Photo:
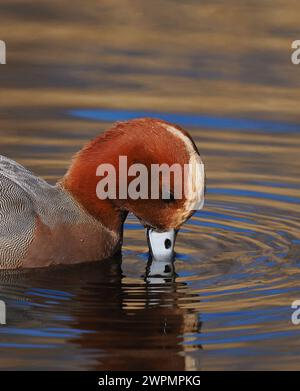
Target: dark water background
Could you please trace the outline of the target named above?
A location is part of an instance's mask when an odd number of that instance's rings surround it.
[[[126,0],[48,1],[0,0],[0,38],[7,43],[7,65],[0,66],[0,153],[15,159],[53,183],[63,175],[73,154],[88,140],[106,129],[113,121],[152,114],[182,125],[190,131],[205,161],[208,179],[208,190],[205,208],[187,223],[178,237],[175,267],[177,276],[172,279],[144,279],[147,259],[144,230],[132,216],[127,222],[123,258],[104,263],[55,269],[0,273],[0,298],[7,303],[7,326],[0,326],[0,369],[7,369],[275,369],[300,369],[300,327],[291,323],[291,303],[300,297],[300,67],[290,63],[291,41],[300,39],[299,2],[291,0],[165,1]]]

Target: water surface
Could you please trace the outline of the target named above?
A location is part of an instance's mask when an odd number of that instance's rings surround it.
[[[187,128],[194,138],[206,165],[208,180],[206,205],[183,228],[178,238],[175,274],[172,278],[145,278],[148,257],[144,230],[132,215],[127,220],[123,256],[108,262],[45,270],[2,272],[0,276],[0,298],[7,303],[7,326],[0,326],[0,369],[64,369],[69,370],[146,369],[300,369],[300,329],[291,322],[291,303],[300,298],[300,114],[300,68],[290,63],[290,44],[300,33],[295,1],[214,1],[162,2],[74,1],[71,8],[67,1],[38,2],[9,0],[0,2],[0,39],[7,40],[8,64],[0,67],[0,153],[15,159],[53,183],[64,174],[71,157],[83,144],[109,127],[113,121],[149,115],[169,120]]]

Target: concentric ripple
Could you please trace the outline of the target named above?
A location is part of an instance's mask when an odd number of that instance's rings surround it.
[[[174,277],[144,279],[147,261],[145,233],[135,218],[130,216],[126,225],[123,259],[116,259],[104,264],[79,265],[65,269],[7,272],[1,272],[0,297],[8,304],[7,325],[0,328],[0,362],[1,368],[40,369],[133,369],[145,367],[149,369],[190,369],[297,368],[300,348],[297,336],[300,329],[291,322],[291,303],[300,297],[299,281],[300,245],[300,187],[298,178],[300,141],[297,125],[281,124],[275,127],[276,138],[272,136],[272,122],[244,121],[251,127],[240,132],[227,130],[228,120],[224,120],[224,130],[221,118],[209,122],[207,117],[193,115],[190,130],[205,161],[208,180],[207,198],[204,210],[198,212],[186,223],[178,237]],[[53,137],[53,132],[42,135],[33,130],[22,139],[23,149],[15,149],[18,134],[3,138],[3,147],[8,152],[13,145],[15,158],[53,181],[62,175],[70,157],[84,142],[80,133],[81,126],[70,116],[71,130]],[[95,134],[93,122],[106,111],[102,110],[86,118],[87,138]],[[31,156],[24,155],[27,146],[31,151]],[[244,123],[232,120],[237,127]],[[100,122],[100,128],[106,128],[106,124]],[[154,113],[164,118],[166,114]],[[183,120],[190,119],[187,113]]]
[[[108,262],[47,270],[1,272],[0,297],[8,304],[7,325],[0,327],[0,368],[39,369],[246,369],[299,369],[299,326],[294,326],[291,321],[293,300],[300,299],[300,207],[299,162],[300,138],[297,125],[281,124],[275,127],[276,138],[272,132],[273,122],[245,121],[251,127],[240,132],[227,130],[225,118],[223,130],[221,117],[214,121],[211,117],[208,129],[206,117],[193,115],[190,130],[204,159],[208,181],[205,209],[197,212],[184,226],[179,234],[176,249],[175,276],[167,278],[145,278],[148,257],[144,230],[133,216],[127,218],[123,259],[115,259]],[[105,110],[85,112],[92,115],[82,123],[67,115],[69,124],[62,133],[53,129],[57,119],[50,120],[52,113],[43,113],[49,120],[49,131],[42,134],[33,128],[22,138],[22,149],[15,148],[20,137],[17,133],[3,138],[2,147],[9,156],[12,148],[15,158],[53,182],[63,174],[70,157],[84,143],[81,133],[82,126],[87,129],[85,138],[93,137],[96,128],[103,129],[109,125],[100,121]],[[157,117],[166,117],[166,113],[155,113]],[[236,126],[244,123],[232,120]]]

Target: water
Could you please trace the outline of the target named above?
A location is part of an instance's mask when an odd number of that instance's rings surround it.
[[[290,63],[290,41],[299,38],[297,4],[293,1],[214,1],[164,2],[74,1],[71,9],[65,0],[43,3],[10,1],[1,1],[0,38],[7,42],[7,65],[0,67],[1,104],[0,127],[1,153],[18,161],[53,183],[64,174],[72,155],[88,140],[108,128],[112,121],[151,114],[184,125],[193,136],[204,159],[208,178],[207,200],[203,211],[195,215],[182,229],[177,241],[176,274],[172,279],[145,279],[147,249],[144,230],[132,216],[127,220],[123,256],[105,263],[41,270],[2,272],[0,278],[0,298],[7,303],[7,326],[0,326],[0,369],[140,369],[299,369],[300,348],[299,327],[291,323],[291,303],[300,298],[300,182],[300,126],[299,107],[300,68]]]

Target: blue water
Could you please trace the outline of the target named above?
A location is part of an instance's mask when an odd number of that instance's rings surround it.
[[[103,109],[81,109],[71,110],[70,115],[89,120],[110,122],[130,120],[135,118],[144,117],[152,117],[157,118],[183,126],[190,127],[198,127],[218,129],[242,132],[243,131],[250,131],[268,133],[282,133],[287,132],[292,133],[296,133],[300,132],[300,124],[287,122],[241,118],[236,118],[213,116],[209,116],[201,114],[183,113],[173,113],[130,110],[116,110],[101,108]]]

